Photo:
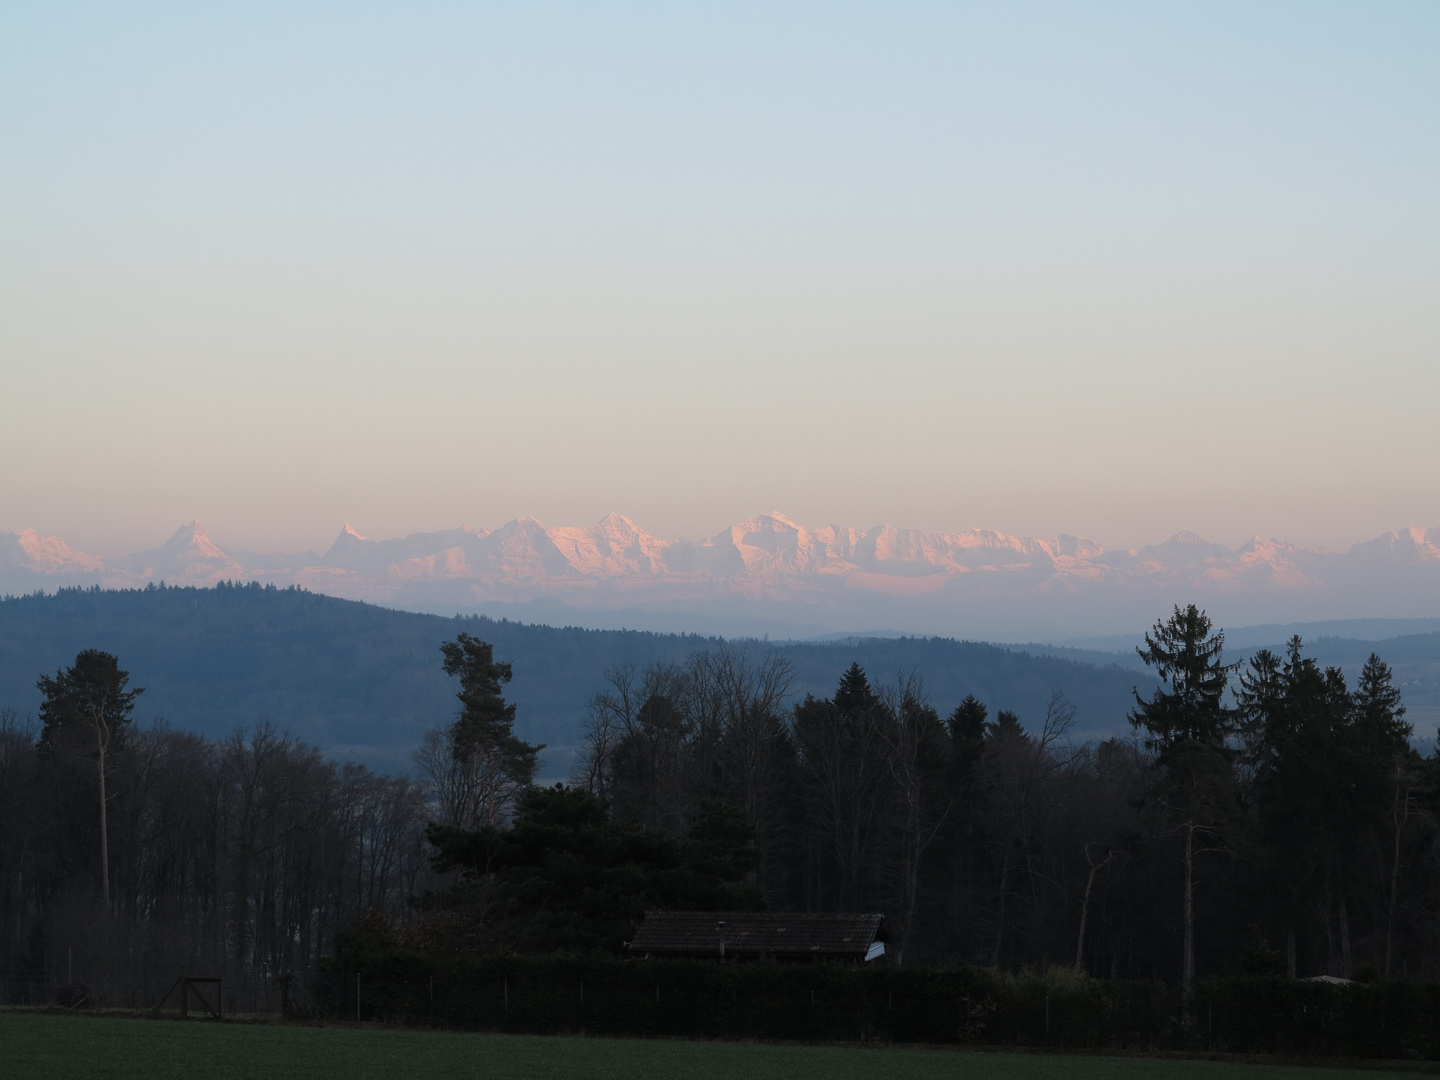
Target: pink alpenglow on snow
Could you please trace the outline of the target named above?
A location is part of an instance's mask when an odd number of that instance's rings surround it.
[[[1231,623],[1319,618],[1428,616],[1440,609],[1440,530],[1405,528],[1330,554],[1259,536],[1234,551],[1184,531],[1157,545],[1115,551],[1071,535],[1032,539],[977,528],[951,534],[878,526],[865,530],[835,525],[810,528],[773,511],[741,521],[704,540],[662,539],[616,513],[591,526],[549,528],[533,518],[519,518],[494,530],[459,528],[382,540],[369,539],[347,523],[325,554],[236,555],[213,541],[198,521],[182,527],[158,548],[108,562],[29,529],[0,537],[0,585],[13,592],[73,583],[132,588],[154,582],[203,586],[224,580],[265,582],[419,610],[497,610],[495,606],[544,603],[574,612],[663,612],[770,618],[827,629],[886,629],[925,633],[1004,634],[1032,628],[1084,632],[1143,626],[1170,602],[1202,602]]]

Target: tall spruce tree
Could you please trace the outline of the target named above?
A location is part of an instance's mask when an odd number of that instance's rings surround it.
[[[129,672],[122,670],[115,655],[94,649],[79,652],[73,665],[52,677],[40,676],[36,687],[42,692],[40,750],[53,761],[72,754],[93,760],[98,780],[101,896],[108,908],[110,896],[107,777],[112,755],[122,750],[137,696],[143,693],[143,688],[128,689]]]
[[[881,880],[876,858],[895,791],[885,747],[885,727],[893,718],[858,663],[853,663],[842,675],[833,699],[817,699],[810,695],[795,707],[792,729],[799,758],[799,778],[803,811],[816,839],[816,872],[826,904],[841,910],[862,910],[873,894],[890,884]]]
[[[1135,693],[1137,708],[1129,715],[1132,725],[1147,732],[1146,746],[1156,752],[1165,777],[1152,794],[1169,815],[1184,845],[1182,987],[1187,999],[1195,973],[1194,927],[1195,923],[1194,885],[1197,856],[1226,847],[1240,811],[1227,742],[1236,729],[1236,713],[1225,702],[1232,666],[1222,663],[1224,636],[1193,603],[1182,610],[1177,604],[1170,619],[1157,622],[1138,652],[1147,665],[1155,667],[1162,683],[1148,702]]]
[[[1261,832],[1271,893],[1286,924],[1288,969],[1296,973],[1297,924],[1318,909],[1325,912],[1325,940],[1330,941],[1330,927],[1338,927],[1339,974],[1348,978],[1352,972],[1351,899],[1363,893],[1363,867],[1385,850],[1390,864],[1386,922],[1387,960],[1398,885],[1401,834],[1409,816],[1412,753],[1408,743],[1411,732],[1387,666],[1372,654],[1353,694],[1338,667],[1323,668],[1304,654],[1299,636],[1290,639],[1284,660],[1263,649],[1242,675],[1238,698],[1246,760],[1252,772],[1252,803]]]
[[[1191,604],[1183,610],[1177,605],[1169,619],[1157,622],[1150,633],[1145,634],[1145,646],[1136,650],[1147,666],[1154,667],[1163,684],[1147,702],[1135,691],[1137,707],[1130,715],[1131,724],[1147,731],[1146,747],[1159,751],[1162,757],[1185,742],[1195,742],[1218,750],[1223,748],[1235,729],[1236,713],[1225,704],[1230,672],[1238,665],[1225,665],[1221,661],[1224,645],[1224,632],[1215,630],[1207,614]]]
[[[968,694],[946,719],[946,729],[952,743],[952,759],[959,774],[963,776],[968,774],[983,755],[988,708],[972,694]]]

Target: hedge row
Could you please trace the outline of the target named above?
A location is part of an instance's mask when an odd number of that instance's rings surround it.
[[[842,1041],[868,1041],[1145,1049],[1161,1048],[1335,1056],[1440,1058],[1440,985],[1405,982],[1344,986],[1261,977],[1216,977],[1198,981],[1188,1010],[1175,990],[1153,982],[1090,979],[1061,968],[1015,975],[981,969],[816,963],[588,960],[564,958],[439,961],[394,954],[359,973],[335,972],[319,978],[315,1005],[325,1013],[407,1023],[513,1032]]]
[[[1014,1044],[1087,1047],[1161,1044],[1175,1021],[1172,995],[1155,983],[1080,979],[1067,972],[1013,977],[980,969],[751,962],[633,961],[510,958],[490,961],[390,962],[359,974],[335,973],[321,978],[316,1000],[331,1015],[354,1016],[357,991],[361,1018],[529,1033],[566,1032],[618,1035],[854,1041]]]
[[[1372,1058],[1440,1058],[1440,984],[1406,981],[1338,985],[1281,978],[1233,976],[1197,980],[1191,1013],[1193,1031],[1215,1050]]]

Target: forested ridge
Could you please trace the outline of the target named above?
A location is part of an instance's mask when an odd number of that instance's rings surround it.
[[[426,729],[446,721],[453,710],[452,688],[435,660],[441,642],[467,631],[491,642],[516,671],[508,690],[522,735],[550,747],[541,775],[565,777],[587,708],[605,670],[622,665],[682,661],[693,652],[719,647],[720,639],[686,635],[550,627],[472,617],[447,618],[400,611],[291,589],[223,585],[217,588],[77,589],[0,600],[0,704],[28,714],[38,706],[37,673],[55,670],[87,647],[118,654],[145,693],[136,715],[143,723],[159,715],[175,727],[217,739],[265,721],[343,760],[356,760],[388,772],[409,770],[409,754]],[[1062,688],[1080,710],[1080,722],[1091,733],[1121,731],[1133,684],[1149,682],[1147,675],[1027,654],[1024,650],[946,639],[907,638],[826,643],[751,643],[751,653],[780,648],[792,660],[796,692],[828,693],[837,672],[853,660],[884,678],[902,669],[921,671],[938,701],[952,705],[971,692],[1000,707],[1029,712],[1041,707],[1051,689]]]
[[[1373,655],[1357,681],[1315,663],[1300,640],[1234,664],[1205,614],[1190,607],[1155,625],[1143,654],[1161,682],[1132,699],[1129,735],[1094,741],[1077,732],[1075,705],[1058,688],[1032,713],[993,708],[973,694],[943,712],[915,671],[880,679],[851,661],[823,694],[797,694],[791,658],[717,643],[678,659],[612,666],[599,673],[569,785],[535,785],[541,745],[526,740],[507,692],[515,667],[488,641],[462,630],[431,658],[452,692],[449,720],[426,731],[409,777],[336,762],[295,738],[265,726],[218,739],[133,720],[145,693],[115,655],[92,648],[38,681],[43,701],[36,717],[0,716],[0,959],[7,982],[97,985],[197,967],[243,978],[301,977],[323,966],[353,971],[393,958],[615,955],[646,908],[883,911],[892,936],[891,961],[1007,969],[1066,967],[1087,976],[1155,980],[1174,985],[1221,973],[1373,979],[1435,978],[1440,972],[1435,896],[1440,893],[1440,756],[1412,749],[1403,703],[1384,661]]]

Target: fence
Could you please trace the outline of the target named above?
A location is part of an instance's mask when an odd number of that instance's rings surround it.
[[[166,1012],[180,1012],[180,991],[176,985],[179,972],[165,978],[108,980],[93,986],[88,984],[0,978],[0,1006],[63,1007],[81,1011],[119,1010],[132,1011],[153,1010],[161,1006]],[[220,979],[216,987],[194,988],[189,999],[190,1015],[205,1015],[207,1006],[219,1005],[218,1011],[230,1017],[291,1015],[314,1011],[308,983],[279,979],[259,982],[252,980],[242,982]]]

